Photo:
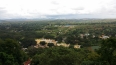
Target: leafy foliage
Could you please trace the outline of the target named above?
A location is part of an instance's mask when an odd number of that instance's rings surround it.
[[[32,65],[77,65],[81,64],[82,60],[83,62],[84,60],[85,59],[87,54],[85,54],[87,53],[82,50],[79,50],[75,49],[75,50],[71,48],[59,47],[54,47],[52,48],[47,48],[44,52],[40,54],[36,54],[33,58]]]
[[[116,49],[116,38],[108,38],[110,39],[103,40],[101,43],[101,48],[97,51],[98,53],[101,57],[100,59],[102,59],[100,61],[104,63],[102,64],[111,65],[115,65],[116,64],[115,60],[116,62],[116,53],[115,55]]]
[[[11,39],[8,39],[4,40],[0,40],[0,62],[2,65],[6,64],[4,65],[20,65],[27,59],[27,55],[21,50],[21,47],[18,42],[15,41]]]

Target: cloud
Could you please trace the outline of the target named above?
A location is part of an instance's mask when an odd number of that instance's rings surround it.
[[[3,9],[5,8],[0,7],[0,14],[7,12]]]
[[[7,18],[8,16],[6,15],[8,15],[6,10],[2,7],[0,7],[0,18]]]
[[[60,17],[59,15],[63,16],[64,14],[64,19],[68,15],[73,14],[70,16],[75,17],[77,17],[74,15],[79,15],[78,18],[79,16],[83,17],[85,16],[86,18],[86,15],[90,15],[90,18],[93,14],[93,17],[98,17],[96,16],[100,17],[97,15],[101,15],[103,17],[115,17],[116,11],[116,1],[114,0],[0,0],[0,18],[5,18],[3,19],[12,18],[45,18],[53,16],[56,17]]]
[[[60,4],[56,1],[52,1],[51,4],[55,5],[59,5]]]

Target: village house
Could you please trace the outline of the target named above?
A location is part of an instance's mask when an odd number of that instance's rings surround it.
[[[47,47],[48,47],[49,42],[50,43],[53,43],[55,47],[57,43],[58,42],[53,39],[46,39],[42,38],[44,39],[35,39],[35,40],[37,43],[36,47],[35,45],[36,48],[40,47],[44,47],[42,48]],[[45,41],[46,44],[44,46],[39,43],[43,41]]]
[[[107,39],[111,37],[103,35],[98,38],[104,39]]]
[[[41,47],[39,48],[43,48],[50,47],[48,45],[49,43],[53,43],[55,45],[53,46],[58,46],[69,47],[70,45],[71,44],[61,43],[56,43],[58,42],[53,39],[46,39],[42,38],[44,39],[35,39],[35,40],[37,43],[37,45],[33,47],[37,48]],[[82,46],[77,44],[73,46],[75,47],[73,48],[80,48]],[[43,45],[41,45],[40,42],[44,42],[43,41],[47,44]]]
[[[61,43],[57,43],[57,46],[69,47],[70,45],[71,44]]]
[[[71,44],[61,43],[57,43],[57,46],[69,47],[70,45]],[[80,48],[82,46],[77,44],[72,47],[76,48]]]
[[[73,46],[75,47],[73,48],[80,48],[82,46],[77,44]]]

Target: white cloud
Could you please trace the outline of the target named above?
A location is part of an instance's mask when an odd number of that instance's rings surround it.
[[[51,15],[60,15],[75,14],[89,14],[93,15],[91,14],[96,15],[105,15],[104,17],[111,15],[109,16],[116,16],[113,14],[116,14],[116,1],[114,0],[0,0],[0,17],[3,18],[19,18],[17,17],[22,18],[46,18],[46,16]],[[2,13],[3,12],[5,13]]]

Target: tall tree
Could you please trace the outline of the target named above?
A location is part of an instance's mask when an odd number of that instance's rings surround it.
[[[115,63],[116,59],[116,38],[111,38],[103,40],[101,44],[101,47],[98,51],[98,53],[101,57],[101,61],[104,63],[102,64],[109,65],[116,65],[116,61]]]
[[[13,61],[12,62],[16,63],[14,64],[16,65],[20,65],[25,61],[27,56],[26,55],[21,48],[21,47],[17,41],[11,39],[7,39],[3,41],[2,39],[0,42],[0,53],[3,58],[4,56],[4,59],[0,59],[3,63],[4,62],[7,61],[7,59],[12,59]],[[11,62],[11,60],[8,60],[8,62],[8,63]],[[0,63],[1,63],[1,62],[0,61]],[[12,65],[13,65],[13,64],[12,63]]]

